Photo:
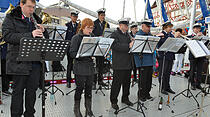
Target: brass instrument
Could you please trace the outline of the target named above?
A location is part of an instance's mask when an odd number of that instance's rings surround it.
[[[9,14],[15,7],[10,3],[9,8],[8,8],[6,12],[5,10],[5,14]],[[2,45],[6,43],[6,42],[2,40],[0,43],[0,45]]]
[[[49,14],[48,14],[44,12],[42,12],[42,24],[45,24],[53,22],[52,21],[52,19]]]
[[[5,14],[9,14],[15,7],[10,3],[10,5],[8,9],[7,10],[6,12],[5,10]]]

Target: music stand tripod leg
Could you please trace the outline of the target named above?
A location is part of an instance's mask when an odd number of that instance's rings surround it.
[[[72,90],[65,94],[68,95],[74,91],[76,90],[76,88]]]

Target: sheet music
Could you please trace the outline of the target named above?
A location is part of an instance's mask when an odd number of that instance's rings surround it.
[[[186,41],[186,44],[194,56],[196,58],[200,57],[209,56],[210,54],[209,50],[208,49],[204,44],[202,41],[190,40],[192,41]]]
[[[114,40],[115,39],[110,38],[98,37],[84,37],[79,48],[78,52],[76,56],[76,58],[79,58],[81,56],[106,56],[106,55],[108,52]]]
[[[153,53],[160,38],[159,37],[149,36],[144,36],[136,35],[135,40],[133,46],[130,50],[129,53],[137,53],[141,52],[145,44],[145,48],[144,47],[143,53]],[[145,43],[146,41],[147,40],[148,40],[146,44],[146,46]]]
[[[76,56],[76,58],[79,58],[79,56],[92,56],[93,52],[94,51],[97,44],[99,40],[99,38],[93,37],[84,37],[79,48],[78,52]]]
[[[109,38],[97,37],[100,38],[98,45],[95,51],[94,56],[106,56],[106,55],[108,52],[114,40],[115,39]]]
[[[185,40],[180,38],[172,38],[170,37],[167,39],[166,40],[159,49],[159,51],[165,51],[174,52],[178,52],[181,47],[185,44]]]

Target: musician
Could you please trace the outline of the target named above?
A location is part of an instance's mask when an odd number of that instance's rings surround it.
[[[174,63],[172,68],[172,72],[171,75],[176,75],[176,74],[181,76],[182,75],[181,72],[182,63],[184,56],[185,51],[181,51],[183,52],[179,52],[175,54],[175,58]],[[179,28],[175,30],[175,35],[174,33],[175,38],[181,38],[182,30],[183,29]]]
[[[96,36],[102,36],[104,35],[104,31],[106,28],[110,28],[110,27],[109,23],[105,21],[105,15],[106,9],[104,8],[102,8],[98,10],[97,9],[98,17],[99,18],[94,21],[94,27],[93,34]],[[106,58],[102,57],[96,57],[96,66],[98,69],[98,73],[94,80],[93,89],[96,89],[97,78],[98,80],[98,84],[103,86],[107,86],[108,85],[104,83],[103,80],[103,76],[104,60]]]
[[[141,101],[145,101],[151,99],[152,99],[149,92],[151,91],[152,79],[153,67],[154,63],[154,57],[153,53],[143,53],[142,58],[143,56],[142,60],[138,54],[135,54],[135,59],[136,67],[138,68],[140,76],[139,80],[140,80],[139,84],[138,85],[139,89],[138,94],[138,96]],[[147,36],[152,36],[150,29],[152,24],[152,20],[148,19],[146,19],[142,21],[141,24],[142,29],[139,30],[136,34],[136,35]]]
[[[7,14],[3,22],[2,26],[2,30],[3,38],[8,44],[8,49],[6,59],[6,66],[7,64],[6,70],[7,74],[12,75],[12,76],[14,83],[14,89],[12,93],[11,104],[11,117],[22,117],[22,113],[25,117],[34,117],[35,109],[34,107],[36,99],[36,91],[38,87],[39,83],[40,74],[41,68],[42,67],[41,62],[37,61],[18,61],[17,59],[19,52],[20,40],[25,37],[26,38],[42,37],[45,36],[45,38],[49,38],[47,31],[44,28],[41,24],[41,20],[34,12],[34,10],[36,6],[36,1],[34,0],[21,0],[20,2],[20,6],[17,6],[16,8],[11,11],[11,13]],[[25,112],[23,113],[23,99],[25,99]],[[24,93],[24,89],[26,89],[25,92],[25,98],[23,98]],[[40,28],[38,29],[35,28],[35,25]],[[35,23],[37,22],[38,24]]]
[[[118,99],[117,99],[122,85],[123,88],[123,91],[122,95],[121,102],[126,104],[127,105],[131,106],[134,104],[129,100],[130,88],[130,81],[132,66],[132,58],[131,54],[128,53],[134,42],[132,40],[131,42],[131,37],[128,32],[129,27],[128,26],[130,18],[123,18],[119,20],[119,26],[116,31],[115,31],[111,34],[111,38],[113,38],[115,39],[112,45],[112,51],[113,75],[113,82],[112,82],[110,98],[111,104],[113,109],[118,110],[119,108],[118,104],[117,106]]]
[[[203,57],[195,58],[191,52],[189,53],[190,69],[190,76],[191,88],[192,90],[196,90],[196,88],[198,89],[202,89],[201,84],[200,86],[201,82],[202,74],[204,61],[205,59],[205,57]],[[196,36],[201,36],[203,35],[201,31],[200,33],[201,29],[201,24],[198,23],[194,24],[193,29],[193,34],[187,37],[192,38]]]
[[[67,40],[71,41],[72,38],[76,33],[79,26],[77,25],[80,25],[76,22],[78,18],[79,11],[73,10],[71,12],[70,19],[71,17],[71,21],[65,24],[67,26],[67,30],[65,40]],[[66,49],[68,50],[67,55],[67,62],[68,60],[67,69],[67,87],[70,88],[71,88],[71,81],[72,79],[71,72],[73,69],[73,58],[70,57],[69,49],[71,48]]]
[[[132,23],[130,27],[130,35],[134,38],[136,34],[138,31],[138,24],[136,23]],[[133,82],[138,82],[137,75],[137,71],[135,63],[135,62],[133,59],[134,64],[133,62],[133,68],[132,72],[133,70],[133,74],[134,78],[133,76]],[[134,56],[133,58],[134,59]]]
[[[172,52],[168,52],[158,51],[158,55],[159,69],[159,83],[162,84],[161,87],[161,93],[166,94],[164,95],[168,95],[168,93],[176,94],[175,93],[171,88],[170,85],[169,81],[170,83],[170,74],[172,69],[173,61],[175,58],[175,54]],[[164,42],[165,42],[168,37],[173,37],[175,36],[171,33],[173,25],[171,22],[165,22],[162,26],[163,31],[159,34],[157,35],[161,37],[161,38],[158,43],[157,46],[158,50]],[[164,62],[164,67],[163,65]],[[162,69],[163,68],[165,69]]]
[[[85,18],[82,22],[81,28],[78,34],[74,35],[71,41],[70,52],[70,56],[75,59],[74,60],[73,71],[75,75],[76,91],[75,90],[74,101],[75,101],[74,108],[74,113],[76,117],[82,117],[82,115],[80,111],[80,106],[81,96],[83,92],[84,89],[85,91],[85,96],[84,94],[85,100],[86,116],[93,116],[93,113],[91,109],[92,101],[92,86],[94,75],[94,65],[92,57],[86,57],[75,58],[80,46],[80,45],[82,41],[83,37],[88,37],[93,36],[92,33],[92,29],[93,31],[94,24],[92,20],[88,18]]]

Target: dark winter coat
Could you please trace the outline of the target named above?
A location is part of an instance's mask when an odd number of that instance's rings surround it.
[[[70,56],[73,58],[75,58],[74,61],[73,70],[74,74],[78,75],[89,76],[94,74],[95,73],[93,59],[90,57],[84,57],[76,58],[76,56],[78,51],[83,38],[84,37],[89,35],[84,35],[80,30],[79,33],[73,36],[72,41],[71,39],[70,52]]]
[[[94,27],[93,34],[96,36],[102,36],[103,34],[106,22],[107,21],[103,21],[102,24],[99,19],[98,19],[94,21]],[[107,27],[105,28],[110,28],[109,22],[108,24],[107,22]]]
[[[118,29],[111,34],[111,38],[115,39],[114,40],[114,41],[111,47],[112,49],[112,59],[113,69],[116,70],[131,70],[132,68],[132,55],[129,53],[128,53],[130,49],[129,46],[130,41],[131,43],[131,37],[130,37],[128,32],[124,33],[118,28],[116,28]]]
[[[7,68],[6,70],[7,74],[16,75],[29,75],[30,71],[31,69],[32,71],[32,62],[20,61],[17,60],[17,59],[19,52],[20,40],[25,37],[28,38],[32,38],[32,30],[36,29],[35,28],[34,23],[28,23],[26,19],[24,17],[22,13],[21,8],[22,7],[18,6],[16,8],[12,10],[10,14],[7,14],[4,20],[2,25],[2,29],[3,39],[8,43],[8,47],[6,61]],[[41,19],[34,13],[33,15],[36,20],[38,24],[41,24]],[[44,34],[45,38],[49,38],[49,36],[46,30],[45,30]]]

